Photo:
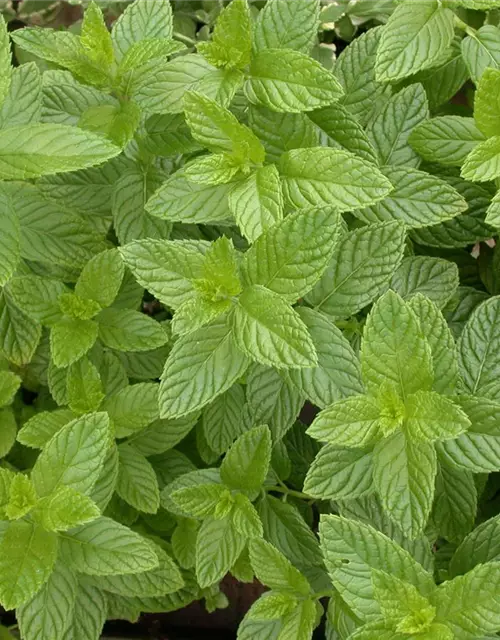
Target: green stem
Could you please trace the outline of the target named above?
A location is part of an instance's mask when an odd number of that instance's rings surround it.
[[[315,500],[311,496],[302,492],[296,491],[289,488],[283,485],[284,486],[265,486],[265,490],[269,492],[278,492],[283,493],[287,495],[301,499],[308,500]]]
[[[330,589],[331,590],[326,590],[315,593],[313,597],[314,599],[318,599],[318,600],[325,597],[331,597],[334,595],[334,591]]]
[[[477,31],[472,27],[463,21],[456,15],[454,15],[454,26],[464,31],[470,36],[476,39],[477,39]]]

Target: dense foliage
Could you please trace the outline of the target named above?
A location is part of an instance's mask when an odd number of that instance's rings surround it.
[[[494,243],[500,223],[500,0],[343,0],[322,4],[317,0],[170,2],[166,0],[137,0],[131,5],[87,2],[82,23],[66,29],[32,26],[10,32],[0,15],[0,595],[3,608],[14,611],[23,640],[97,640],[107,619],[137,620],[142,612],[170,612],[202,598],[210,612],[229,604],[219,585],[227,573],[243,582],[258,580],[268,588],[239,625],[238,640],[308,640],[323,620],[328,640],[486,640],[500,630],[500,255]],[[303,407],[318,414],[305,425]]]

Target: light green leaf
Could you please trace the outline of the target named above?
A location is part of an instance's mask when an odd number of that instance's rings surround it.
[[[426,93],[422,85],[417,83],[403,89],[385,102],[369,121],[366,130],[367,136],[377,153],[381,165],[403,166],[417,168],[420,162],[418,156],[409,145],[408,140],[413,129],[428,118],[428,106]]]
[[[39,122],[41,114],[42,92],[42,77],[37,66],[33,61],[22,65],[13,69],[9,90],[3,103],[0,108],[0,128],[5,128]]]
[[[457,548],[451,560],[450,567],[450,575],[455,576],[466,573],[479,564],[488,563],[493,561],[497,562],[500,557],[500,516],[496,516],[483,522],[473,529]]]
[[[267,475],[271,458],[271,434],[269,429],[265,424],[249,430],[238,438],[230,448],[225,457],[220,468],[222,481],[230,488],[248,492],[259,491]]]
[[[97,410],[105,396],[103,392],[103,386],[97,369],[86,356],[69,366],[67,381],[68,403],[71,409],[75,414],[88,413]]]
[[[19,219],[13,202],[8,196],[8,194],[0,191],[0,203],[2,210],[2,215],[0,225],[0,285],[4,286],[13,275],[19,263],[21,251],[21,232]]]
[[[257,52],[266,49],[291,49],[305,53],[309,53],[314,41],[319,23],[319,3],[315,0],[296,0],[291,3],[286,0],[270,0],[259,13],[253,29],[253,49]]]
[[[283,154],[280,160],[279,169],[282,179],[285,201],[294,208],[304,208],[310,206],[333,206],[340,211],[347,211],[373,204],[388,195],[392,189],[392,185],[375,166],[348,152],[324,147],[317,147],[308,149],[296,149]]]
[[[119,253],[116,249],[111,249],[97,255],[86,264],[79,277],[75,287],[75,293],[79,296],[93,300],[99,304],[103,308],[111,305],[116,297],[121,285],[124,273],[124,265]]]
[[[307,302],[315,307],[315,309],[332,317],[348,317],[362,309],[375,299],[386,286],[402,259],[405,243],[405,226],[396,222],[386,222],[370,225],[350,232],[342,237],[334,251],[332,260],[319,282],[306,297]]]
[[[290,594],[279,592],[267,592],[262,595],[252,606],[248,613],[249,619],[262,621],[265,620],[277,620],[290,613],[296,608],[298,603],[297,598]]]
[[[404,430],[408,438],[417,442],[432,442],[436,440],[443,440],[454,439],[467,430],[471,423],[465,412],[456,404],[448,398],[433,391],[419,391],[408,396],[405,406],[406,412]]]
[[[217,19],[210,42],[200,42],[197,48],[199,52],[203,54],[207,60],[216,66],[240,69],[244,68],[250,63],[252,46],[251,39],[251,14],[246,0],[235,0],[222,10]]]
[[[375,56],[382,33],[382,28],[377,27],[370,29],[354,39],[341,53],[335,65],[334,74],[344,89],[344,94],[339,101],[351,113],[355,116],[362,126],[366,124],[374,108],[392,94],[390,86],[378,82],[375,77]]]
[[[126,386],[107,398],[103,406],[112,420],[115,433],[118,438],[123,438],[131,435],[146,427],[159,417],[158,401],[159,385],[154,382],[145,382]]]
[[[308,209],[295,212],[268,229],[245,254],[242,264],[242,275],[244,286],[261,285],[293,302],[307,293],[319,279],[326,268],[334,249],[337,240],[339,228],[339,217],[336,211],[330,207]]]
[[[11,408],[0,409],[0,457],[4,457],[8,455],[15,443],[16,439],[18,426],[16,420],[14,412]]]
[[[50,346],[52,359],[56,367],[66,367],[73,363],[86,354],[96,341],[98,334],[98,324],[92,320],[65,317],[54,325],[51,330],[50,337]]]
[[[136,42],[128,49],[119,66],[119,74],[124,75],[127,71],[135,70],[139,67],[138,71],[140,74],[140,67],[152,60],[169,56],[186,48],[182,43],[166,38],[148,38],[143,40]]]
[[[462,55],[473,81],[474,81],[477,85],[483,73],[487,67],[496,69],[500,68],[500,29],[492,24],[486,24],[475,32],[474,37],[468,36],[462,40],[461,45]]]
[[[160,386],[160,414],[162,418],[176,418],[198,410],[209,403],[232,386],[245,371],[250,361],[235,347],[232,329],[227,324],[227,320],[222,318],[203,328],[179,338],[175,343],[167,359]]]
[[[44,411],[37,413],[26,422],[17,434],[17,438],[20,443],[26,446],[36,448],[43,448],[52,437],[63,427],[75,418],[73,412],[68,409],[60,409],[55,411]]]
[[[118,452],[116,445],[112,445],[108,450],[99,476],[90,494],[91,499],[100,507],[101,512],[105,510],[113,496],[115,488],[118,472],[118,467],[119,463]]]
[[[231,506],[232,500],[230,491],[222,484],[212,483],[214,484],[203,484],[186,487],[173,491],[169,496],[180,509],[191,517],[196,518],[203,518],[218,515],[218,505],[222,504]]]
[[[452,580],[445,582],[437,588],[433,601],[436,607],[436,620],[444,623],[452,629],[456,637],[467,639],[477,638],[487,634],[494,634],[500,626],[499,605],[500,563],[495,562],[484,565],[477,566],[465,575],[456,577]]]
[[[424,295],[441,309],[455,292],[459,284],[459,275],[457,266],[452,262],[438,258],[434,258],[426,256],[412,256],[404,259],[394,274],[391,283],[391,288],[399,294],[403,299],[408,300],[419,293]]]
[[[60,295],[68,290],[63,283],[55,280],[51,280],[37,276],[22,276],[13,278],[8,285],[8,290],[15,303],[32,318],[46,326],[50,326],[63,319],[62,313],[60,309],[59,300]]]
[[[416,169],[404,167],[383,167],[382,172],[392,183],[394,190],[383,200],[372,206],[354,213],[365,223],[397,220],[404,222],[407,227],[418,228],[437,224],[455,217],[468,208],[467,202],[456,189],[440,178]]]
[[[312,110],[323,106],[327,106],[336,101],[343,95],[341,86],[334,76],[319,63],[303,53],[289,49],[263,49],[254,56],[250,65],[250,75],[245,85],[245,92],[248,99],[251,103],[267,107],[273,111],[295,113]]]
[[[202,524],[198,532],[196,547],[196,575],[198,583],[201,588],[206,588],[220,581],[230,570],[240,555],[246,543],[246,538],[236,531],[231,519],[227,517],[219,520],[208,518]]]
[[[0,294],[0,349],[5,357],[10,361],[17,365],[23,365],[30,362],[39,342],[42,330],[40,325],[34,321],[18,308],[14,303],[8,292],[4,290]]]
[[[8,94],[11,82],[12,70],[12,63],[9,36],[6,23],[2,15],[0,19],[0,75],[1,79],[0,84],[0,107]]]
[[[232,183],[233,179],[240,171],[241,166],[234,160],[226,154],[211,154],[196,159],[188,164],[184,170],[184,174],[189,181],[199,185],[205,185],[216,186],[220,184]]]
[[[37,495],[34,487],[28,476],[18,472],[12,479],[9,490],[9,501],[5,509],[5,514],[9,520],[17,520],[28,514],[33,508],[37,501]]]
[[[486,223],[491,225],[496,228],[500,228],[500,195],[497,191],[497,193],[491,202],[487,210],[487,214],[485,220]]]
[[[249,545],[250,555],[250,561],[257,578],[265,585],[275,591],[282,593],[288,593],[306,596],[310,594],[311,588],[307,580],[278,549],[268,542],[261,540],[252,540]]]
[[[100,516],[100,511],[96,504],[88,497],[68,486],[61,486],[52,493],[38,502],[33,514],[36,520],[46,529],[50,531],[67,531],[67,530],[94,520]]]
[[[491,180],[500,176],[500,134],[479,143],[468,155],[462,167],[461,175],[464,179],[473,181],[482,182]]]
[[[98,640],[101,636],[108,610],[107,595],[101,590],[89,584],[85,578],[80,577],[77,598],[74,607],[73,617],[71,621],[71,631],[67,632],[72,634],[69,638],[65,636],[65,640],[76,640],[79,638],[88,638],[94,640]]]
[[[110,308],[102,310],[97,317],[99,332],[99,337],[106,346],[119,351],[146,351],[160,347],[168,341],[168,335],[162,325],[152,318],[142,313],[127,309]]]
[[[29,179],[49,174],[72,171],[99,164],[118,155],[120,149],[100,136],[77,128],[53,124],[31,124],[29,125],[12,127],[3,131],[0,143],[0,178],[5,179]]]
[[[439,535],[453,543],[460,543],[473,527],[476,517],[478,496],[473,474],[467,471],[455,469],[447,465],[440,465],[437,471],[435,501],[432,516],[432,520],[438,528]]]
[[[135,43],[152,38],[171,38],[173,29],[172,24],[172,10],[168,0],[156,0],[152,2],[135,2],[129,5],[113,25],[112,36],[116,60],[120,62],[128,51]]]
[[[250,242],[254,242],[265,231],[283,219],[283,199],[279,175],[275,165],[268,165],[259,168],[246,179],[234,185],[228,196],[228,206],[241,232]]]
[[[85,10],[81,28],[80,41],[88,57],[95,61],[98,65],[103,67],[104,69],[110,66],[114,61],[113,42],[107,28],[101,8],[92,0]]]
[[[21,384],[21,378],[12,372],[5,370],[7,371],[0,371],[0,407],[3,407],[12,403],[15,395]]]
[[[220,454],[226,451],[237,437],[243,433],[244,429],[243,424],[243,413],[245,401],[245,394],[241,385],[235,384],[223,394],[217,398],[209,405],[203,411],[201,423],[205,437],[210,447],[215,453]]]
[[[376,63],[376,73],[378,81],[393,81],[401,79],[427,68],[434,66],[442,57],[452,42],[454,35],[454,14],[450,9],[444,8],[435,0],[426,0],[417,6],[411,3],[397,6],[385,26],[377,52]]]
[[[71,624],[78,586],[76,575],[59,561],[57,562],[48,580],[34,598],[17,609],[17,617],[22,637],[28,640],[38,640],[44,637],[49,637],[54,640],[64,640],[68,628]]]
[[[434,579],[408,552],[391,539],[367,524],[332,515],[322,515],[320,523],[320,538],[327,569],[335,587],[354,614],[364,621],[374,619],[380,615],[380,609],[373,596],[372,569],[382,570],[417,587],[418,591],[426,598],[435,590]],[[395,637],[391,634],[390,640]]]
[[[500,437],[488,435],[471,431],[463,434],[455,440],[448,440],[441,443],[437,443],[436,447],[442,462],[457,469],[467,471],[474,473],[489,473],[495,471],[500,471]]]
[[[500,69],[495,69],[487,68],[484,73],[478,85],[475,96],[474,109],[474,118],[477,125],[481,132],[487,137],[496,135],[500,129]]]
[[[21,520],[9,524],[0,543],[0,601],[5,609],[10,610],[20,606],[32,598],[49,578],[56,560],[58,543],[56,535],[46,531],[38,525],[27,521]]]
[[[461,166],[467,156],[479,143],[485,139],[472,118],[457,116],[439,116],[421,123],[412,130],[409,137],[409,142],[413,149],[419,153],[425,160],[451,166]]]
[[[419,293],[411,298],[408,304],[417,317],[422,332],[426,337],[431,349],[433,366],[435,377],[433,389],[440,393],[449,393],[454,391],[458,377],[458,364],[455,345],[452,334],[443,315],[439,310],[430,300]]]
[[[372,454],[368,450],[339,448],[334,445],[326,445],[319,452],[308,471],[304,484],[304,492],[316,498],[327,499],[350,499],[363,495],[372,490]]]
[[[153,468],[146,458],[132,447],[125,444],[118,447],[119,455],[119,470],[116,487],[117,494],[126,502],[141,512],[150,513],[156,513],[159,507],[160,501],[158,481]]]
[[[373,479],[384,509],[390,517],[411,540],[421,534],[427,523],[433,503],[437,466],[436,455],[433,445],[426,442],[416,442],[406,436],[401,432],[395,432],[392,436],[379,442],[375,448],[373,458]]]
[[[84,494],[90,493],[99,476],[108,450],[110,434],[109,418],[104,412],[85,415],[72,421],[60,429],[47,444],[38,458],[31,473],[31,477],[39,496],[44,497],[49,495],[62,486],[70,487]]]
[[[234,497],[234,505],[231,516],[233,524],[238,532],[249,539],[254,538],[261,538],[263,534],[263,527],[258,513],[248,497],[242,494],[237,493]]]
[[[359,361],[353,351],[351,346],[340,330],[324,315],[314,310],[303,307],[298,309],[298,313],[307,327],[315,347],[318,358],[318,366],[311,368],[289,370],[287,374],[292,383],[314,404],[320,408],[324,408],[344,396],[361,393],[362,389]]]
[[[280,368],[296,368],[317,366],[317,358],[314,346],[306,327],[295,310],[291,308],[281,296],[259,285],[252,285],[244,290],[239,299],[234,311],[233,322],[234,336],[236,343],[243,353],[254,360],[263,364]]]
[[[126,527],[106,517],[101,517],[92,522],[60,535],[60,546],[61,558],[66,564],[77,572],[92,575],[105,575],[138,573],[156,568],[158,564],[158,558],[152,546],[148,541]]]

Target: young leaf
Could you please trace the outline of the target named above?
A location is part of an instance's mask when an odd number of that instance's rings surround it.
[[[86,264],[79,277],[75,287],[75,293],[79,296],[93,300],[104,308],[111,305],[116,297],[121,285],[124,273],[124,269],[123,262],[120,255],[116,249],[111,249],[97,255]]]
[[[196,575],[199,586],[205,588],[220,581],[231,568],[239,557],[246,543],[246,538],[237,532],[229,516],[222,519],[207,518],[202,524],[198,532],[196,547]]]
[[[94,60],[105,68],[110,66],[114,59],[113,44],[110,33],[108,32],[102,11],[93,0],[86,9],[84,13],[84,17],[82,22],[80,40],[88,56]]]
[[[232,489],[250,492],[258,491],[264,482],[268,472],[271,456],[271,434],[267,426],[263,425],[252,429],[243,434],[236,440],[227,453],[220,468],[222,481]]]
[[[334,249],[339,229],[339,217],[336,211],[328,206],[323,208],[302,210],[288,216],[285,220],[274,225],[263,234],[246,253],[242,265],[242,277],[245,285],[261,285],[293,302],[307,293],[319,279],[326,268]]]
[[[419,442],[431,442],[438,440],[454,439],[467,430],[471,423],[466,413],[458,406],[449,399],[433,391],[419,391],[408,396],[405,407],[406,415],[404,428],[407,435],[411,440]]]
[[[51,328],[50,338],[51,356],[56,367],[66,367],[75,362],[87,353],[97,340],[98,334],[98,324],[92,320],[88,319],[84,319],[64,317]]]
[[[53,493],[39,501],[33,514],[36,520],[48,531],[65,531],[94,520],[100,516],[100,511],[96,504],[88,497],[68,486],[62,486],[54,491]]]
[[[421,5],[405,4],[398,6],[390,18],[383,31],[380,44],[377,50],[376,65],[376,73],[378,81],[392,81],[399,80],[415,73],[420,70],[434,66],[440,59],[452,42],[454,31],[453,12],[449,9],[443,7],[435,0],[425,0]]]
[[[296,311],[291,308],[281,296],[260,285],[252,285],[243,291],[234,310],[233,322],[234,338],[238,346],[244,354],[256,361],[266,365],[284,369],[291,368],[312,367],[317,365],[317,358],[314,346],[305,326]]]
[[[317,62],[305,54],[289,49],[263,49],[253,57],[250,67],[250,75],[245,85],[245,92],[248,99],[252,104],[264,106],[274,111],[296,113],[304,111],[310,111],[322,106],[326,106],[338,100],[342,95],[342,88],[334,76]]]
[[[97,410],[105,396],[103,392],[103,388],[97,368],[92,364],[88,357],[85,356],[69,367],[67,381],[68,403],[72,411],[76,414],[85,413],[89,413]]]
[[[290,561],[271,544],[263,540],[252,540],[249,547],[250,553],[250,561],[257,578],[265,585],[275,591],[282,593],[286,593],[297,594],[303,596],[309,595],[311,588],[306,578],[292,565]]]
[[[286,0],[270,0],[259,13],[253,29],[253,49],[257,52],[266,49],[291,49],[308,54],[313,44],[319,22],[319,3],[315,0],[296,0],[291,3]]]

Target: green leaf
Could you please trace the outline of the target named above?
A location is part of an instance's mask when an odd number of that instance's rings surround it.
[[[0,107],[8,94],[11,82],[12,68],[11,51],[9,37],[5,20],[4,20],[3,15],[0,19],[0,75],[1,79],[0,84]]]
[[[362,376],[366,386],[376,392],[383,381],[391,381],[403,399],[408,394],[423,389],[430,388],[433,380],[432,359],[429,345],[421,330],[415,315],[398,294],[388,290],[375,304],[367,319],[364,331],[361,355]]]
[[[0,409],[0,456],[3,457],[7,456],[15,444],[18,426],[12,409],[8,408]]]
[[[0,191],[0,201],[3,213],[0,224],[1,237],[0,244],[0,285],[4,286],[13,275],[19,263],[21,251],[21,232],[19,219],[14,204],[7,194]]]
[[[354,39],[341,53],[335,65],[334,74],[344,89],[344,94],[339,101],[359,121],[362,126],[366,124],[374,108],[386,98],[391,95],[391,88],[377,81],[375,77],[375,55],[383,32],[380,27],[370,29]]]
[[[301,210],[290,215],[267,230],[245,254],[242,264],[242,276],[245,286],[261,285],[293,302],[307,293],[319,279],[326,268],[334,249],[337,240],[339,227],[339,217],[336,211],[328,206],[323,208]]]
[[[316,498],[327,499],[351,499],[365,494],[372,489],[372,453],[362,449],[352,449],[340,448],[333,445],[325,445],[320,451],[310,467],[304,483],[304,492]]]
[[[147,457],[148,456],[160,454],[171,449],[181,441],[193,428],[197,422],[199,417],[198,411],[176,420],[157,420],[128,440],[136,451]]]
[[[223,485],[214,483],[212,484],[203,484],[186,487],[176,490],[171,493],[171,498],[178,507],[184,512],[190,516],[196,518],[203,518],[218,515],[218,504],[231,505],[231,495],[228,489]]]
[[[434,391],[419,391],[408,396],[405,406],[406,410],[404,429],[407,437],[416,442],[432,442],[436,440],[443,440],[454,439],[469,428],[471,423],[466,413],[456,404],[446,397]]]
[[[72,411],[76,414],[93,412],[97,410],[105,396],[99,374],[97,369],[86,356],[69,366],[67,381],[68,403]]]
[[[75,287],[75,293],[79,296],[93,300],[99,304],[103,308],[111,305],[117,295],[121,285],[124,273],[124,269],[123,262],[120,255],[116,249],[111,249],[97,255],[86,264],[79,277]]]
[[[487,67],[495,69],[500,68],[500,29],[492,24],[486,24],[479,29],[474,33],[474,37],[468,36],[462,40],[461,45],[462,55],[473,81],[477,84],[480,80],[483,73]]]
[[[237,532],[229,516],[218,520],[210,518],[204,520],[198,532],[196,547],[196,577],[200,588],[206,588],[220,581],[230,570],[240,555],[246,543],[246,538]]]
[[[451,628],[456,637],[467,638],[474,638],[496,632],[500,626],[499,605],[498,597],[500,578],[500,563],[494,563],[477,566],[464,576],[459,576],[439,586],[433,598],[436,608],[436,620],[444,623]]]
[[[206,148],[215,153],[225,152],[232,155],[240,161],[251,161],[255,163],[262,163],[264,159],[264,148],[253,132],[247,127],[239,123],[237,118],[228,110],[219,105],[216,101],[194,92],[188,92],[184,98],[184,108],[186,121],[191,130],[192,136]]]
[[[250,66],[250,75],[244,87],[247,98],[253,104],[264,106],[274,111],[296,113],[313,110],[319,107],[327,106],[336,101],[342,96],[342,89],[335,77],[318,62],[306,55],[297,51],[276,48],[262,50],[253,56]]]
[[[500,516],[495,516],[478,525],[461,543],[456,550],[451,560],[450,567],[450,575],[455,576],[466,573],[476,566],[498,560],[500,556],[500,537],[498,534],[500,530]]]
[[[123,438],[131,435],[146,427],[159,417],[158,401],[159,385],[155,382],[144,382],[123,387],[107,398],[103,406],[112,420],[115,433],[118,438]]]
[[[187,179],[185,169],[180,169],[170,176],[148,201],[145,208],[148,213],[163,220],[177,221],[187,223],[198,223],[227,221],[229,217],[228,210],[228,196],[238,181],[229,182],[225,184],[197,184]]]
[[[208,61],[218,67],[223,67],[243,69],[250,63],[252,46],[251,37],[251,14],[246,0],[233,0],[227,7],[222,10],[217,19],[210,41],[198,44],[198,51],[202,53]]]
[[[49,637],[55,640],[63,640],[71,624],[78,586],[76,576],[60,562],[57,562],[48,580],[33,598],[18,608],[17,617],[22,637],[28,640],[37,640],[44,637]]]
[[[487,210],[487,214],[485,220],[486,223],[491,225],[496,228],[500,227],[500,196],[498,192],[497,193],[491,202]]]
[[[165,57],[181,51],[185,48],[183,44],[174,40],[162,38],[148,38],[135,43],[128,49],[119,66],[119,74],[123,75],[127,72],[138,68],[152,60]]]
[[[21,384],[21,378],[17,375],[9,371],[0,371],[0,407],[3,407],[12,403],[15,395]]]
[[[222,318],[201,329],[181,337],[175,343],[167,359],[160,386],[160,414],[162,418],[174,418],[182,416],[201,408],[229,389],[245,371],[250,361],[235,347],[232,329],[227,324],[227,320]]]
[[[458,377],[458,364],[455,345],[452,334],[443,315],[435,305],[430,300],[419,293],[411,298],[408,304],[417,317],[422,332],[426,337],[431,350],[435,380],[432,388],[439,393],[449,393],[454,391]]]
[[[184,174],[188,180],[196,184],[215,186],[232,182],[234,177],[240,172],[241,166],[234,160],[226,154],[211,154],[197,159],[187,165],[184,170]]]
[[[100,517],[92,522],[72,530],[60,536],[60,546],[61,558],[66,564],[77,572],[92,575],[105,575],[138,573],[156,568],[158,564],[158,558],[152,546],[148,541],[126,527],[106,517]]]
[[[73,363],[86,354],[96,341],[98,336],[98,324],[92,320],[65,317],[54,325],[51,330],[50,337],[50,346],[52,359],[56,367],[66,367]]]
[[[135,2],[129,5],[113,25],[112,36],[116,61],[121,62],[124,56],[135,43],[152,38],[171,38],[173,30],[172,23],[172,10],[168,0],[157,0],[153,3],[145,3]]]
[[[99,337],[107,347],[121,351],[145,351],[157,348],[165,344],[168,340],[168,335],[161,324],[152,318],[142,313],[126,309],[108,308],[100,312],[96,319],[98,321]]]
[[[383,199],[392,189],[392,185],[375,166],[348,152],[324,147],[317,147],[308,149],[296,149],[283,154],[280,160],[279,169],[282,179],[285,201],[293,207],[298,209],[313,206],[333,206],[340,211],[346,211],[367,206]]]
[[[38,525],[31,522],[21,520],[9,524],[0,543],[0,601],[5,609],[10,610],[20,606],[32,598],[49,578],[56,560],[58,543],[57,538],[54,534],[46,531]]]
[[[382,33],[381,41],[377,50],[376,65],[376,73],[378,81],[393,81],[401,79],[427,68],[434,66],[442,57],[452,42],[454,35],[454,14],[450,9],[444,8],[435,0],[427,0],[418,6],[410,4],[404,4],[397,7],[390,17]]]
[[[286,0],[270,0],[259,13],[253,29],[253,49],[257,52],[266,49],[291,49],[305,53],[309,53],[314,41],[319,23],[319,3],[314,0],[297,0],[291,3]]]
[[[256,576],[264,585],[277,592],[295,594],[306,596],[310,594],[311,588],[307,580],[292,564],[283,554],[270,543],[263,540],[256,539],[251,541],[249,547],[251,564]]]
[[[428,105],[426,93],[422,85],[417,83],[403,89],[385,102],[369,121],[366,130],[367,136],[376,151],[381,165],[403,166],[417,168],[420,162],[418,156],[410,146],[408,140],[413,129],[428,118]]]
[[[33,508],[37,501],[37,495],[34,486],[28,477],[19,473],[14,476],[10,484],[9,495],[9,501],[5,509],[5,514],[9,520],[17,520],[28,514]]]
[[[243,433],[242,423],[245,400],[245,394],[241,385],[235,384],[223,394],[218,397],[209,405],[203,411],[201,423],[205,437],[211,449],[216,453],[220,454],[226,451],[237,437]]]
[[[497,346],[500,342],[499,323],[498,317],[500,313],[500,298],[494,296],[476,308],[472,313],[462,333],[457,345],[460,373],[467,393],[487,395],[498,388],[498,368],[500,363]]]
[[[448,440],[441,443],[437,443],[436,447],[442,462],[451,466],[459,470],[469,471],[473,473],[489,473],[495,471],[500,470],[500,437],[494,436],[479,433],[467,432],[458,437],[456,440]]]
[[[225,457],[220,468],[222,481],[230,488],[248,492],[259,491],[267,475],[271,458],[271,434],[269,429],[265,424],[249,430],[238,438],[230,448]]]
[[[99,164],[118,155],[120,149],[100,136],[77,128],[53,124],[32,124],[28,125],[12,127],[3,131],[0,143],[0,179],[29,179],[49,174],[72,171]]]
[[[279,175],[275,165],[269,165],[264,167],[260,167],[245,180],[234,185],[228,196],[228,206],[242,234],[251,242],[255,242],[261,234],[283,219],[283,199]]]
[[[479,129],[486,137],[495,136],[500,129],[500,111],[499,107],[500,101],[500,69],[495,69],[487,68],[482,77],[477,88],[474,105],[474,118]]]
[[[280,368],[296,368],[317,366],[317,358],[315,349],[306,327],[295,310],[291,308],[281,296],[259,285],[252,285],[244,290],[238,300],[238,306],[235,307],[233,319],[234,336],[236,343],[245,355],[263,364]]]
[[[156,513],[159,507],[160,499],[158,481],[153,468],[146,458],[132,447],[125,444],[118,447],[119,453],[119,470],[116,487],[117,494],[126,502],[141,512],[150,513]]]
[[[365,447],[377,441],[381,437],[379,421],[381,417],[381,408],[379,403],[375,398],[365,395],[354,395],[354,396],[337,401],[319,413],[307,431],[310,436],[320,441],[343,447]]]
[[[22,65],[13,69],[9,90],[2,105],[0,99],[0,128],[6,128],[38,122],[40,120],[42,99],[42,77],[37,66],[33,61]]]
[[[15,277],[8,283],[8,290],[16,304],[32,318],[46,326],[50,326],[63,319],[62,313],[60,309],[59,300],[60,295],[68,290],[63,283],[55,280],[51,280],[37,276],[23,276],[19,277]]]
[[[453,263],[443,259],[424,256],[412,256],[404,259],[394,274],[391,283],[391,288],[399,294],[403,299],[407,300],[419,293],[424,295],[441,309],[455,292],[459,284],[459,275],[457,266]]]
[[[0,348],[4,356],[10,361],[17,365],[27,364],[31,360],[39,342],[41,335],[41,326],[30,318],[16,306],[6,290],[0,292]]]
[[[320,523],[320,538],[327,569],[335,587],[354,614],[363,620],[373,620],[380,612],[379,606],[373,596],[372,569],[382,570],[417,587],[418,591],[426,598],[435,590],[434,579],[408,552],[391,539],[367,524],[332,515],[322,515]]]
[[[153,115],[145,121],[146,136],[142,141],[147,150],[155,155],[169,157],[181,153],[198,150],[199,146],[193,139],[182,114],[165,114],[163,115]]]
[[[40,500],[36,506],[34,513],[34,517],[43,527],[49,531],[66,531],[72,528],[96,519],[100,516],[100,511],[96,504],[88,497],[68,486],[61,486],[48,496]]]
[[[370,225],[350,232],[341,238],[334,250],[332,261],[315,287],[305,298],[316,310],[333,317],[348,317],[362,309],[375,299],[385,287],[402,259],[405,240],[405,230],[402,224],[395,222],[388,222]]]
[[[298,313],[308,329],[318,356],[318,365],[313,368],[309,368],[289,370],[287,374],[292,383],[316,406],[323,408],[333,403],[341,397],[362,392],[361,376],[359,362],[354,353],[351,346],[340,330],[324,315],[314,310],[303,307],[298,309]]]
[[[383,167],[382,172],[392,183],[394,190],[383,200],[372,206],[354,213],[365,223],[399,220],[408,227],[415,228],[430,226],[455,217],[468,208],[467,202],[454,187],[437,177],[416,169],[404,167]]]
[[[115,488],[118,472],[118,467],[119,463],[118,452],[116,445],[112,445],[108,450],[100,473],[90,495],[91,499],[100,507],[101,512],[105,510],[113,496]]]
[[[106,620],[107,610],[107,596],[104,592],[88,583],[85,578],[80,577],[77,598],[74,607],[73,618],[71,622],[71,627],[74,634],[73,638],[83,637],[96,640],[100,637]]]
[[[457,116],[439,116],[426,121],[422,122],[411,131],[409,138],[409,142],[413,149],[427,161],[434,162],[449,166],[461,166],[468,155],[484,138],[472,118]]]
[[[75,418],[73,412],[67,409],[60,409],[55,411],[44,411],[37,413],[26,422],[17,434],[17,438],[20,443],[26,446],[36,448],[43,448],[52,437],[63,427]]]
[[[105,68],[110,66],[114,62],[113,42],[107,28],[101,8],[92,0],[85,10],[81,28],[80,40],[87,55],[97,63]]]
[[[439,531],[439,535],[453,543],[460,543],[473,527],[476,517],[478,496],[473,474],[471,472],[455,469],[447,465],[440,465],[436,477],[436,491],[432,519]]]
[[[375,485],[382,502],[384,509],[390,517],[411,540],[421,534],[427,523],[433,503],[435,479],[437,468],[436,453],[432,444],[425,442],[418,442],[408,437],[403,432],[396,432],[390,437],[379,442],[375,447],[373,459],[373,476]]]
[[[464,179],[473,181],[482,182],[488,181],[500,176],[500,134],[479,143],[468,155],[462,167],[461,175]]]
[[[85,494],[90,493],[100,474],[109,445],[110,430],[108,417],[104,412],[85,415],[70,422],[59,430],[47,444],[38,458],[30,476],[40,497],[49,495],[62,486],[66,486]]]
[[[249,539],[254,538],[261,538],[263,534],[263,527],[258,513],[256,509],[252,504],[248,497],[242,494],[235,494],[234,499],[234,506],[231,515],[233,524],[238,532]]]
[[[252,606],[248,613],[251,620],[277,620],[290,613],[298,606],[297,598],[290,594],[279,592],[267,592],[260,597]]]

